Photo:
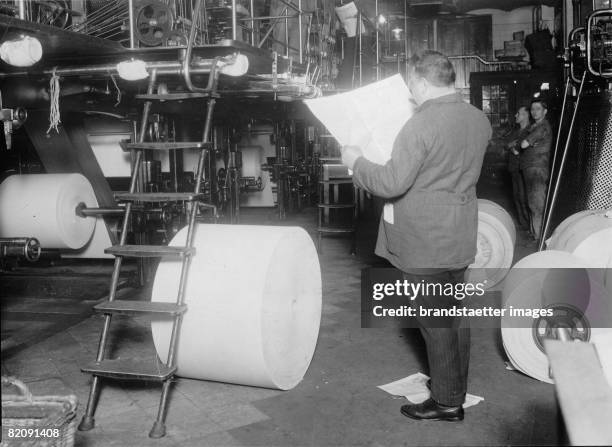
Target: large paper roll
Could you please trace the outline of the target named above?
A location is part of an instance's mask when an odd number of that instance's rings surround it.
[[[80,217],[74,212],[81,202],[90,207],[96,207],[97,203],[93,188],[87,179],[82,174],[31,174],[9,176],[0,186],[0,237],[34,237],[38,239],[42,248],[73,249],[80,249],[89,241],[93,233],[96,221],[95,217]]]
[[[609,294],[603,287],[591,269],[589,264],[575,256],[564,251],[548,250],[532,254],[524,258],[515,265],[507,275],[502,293],[504,308],[521,309],[539,307],[551,307],[563,310],[563,317],[576,324],[572,334],[588,342],[594,335],[611,332],[610,325],[612,321],[612,302]],[[554,383],[549,374],[549,364],[543,348],[542,338],[555,334],[547,334],[547,330],[550,326],[544,321],[534,319],[531,326],[517,327],[516,320],[504,315],[502,319],[502,336],[504,349],[514,367],[529,376],[548,383]]]
[[[311,361],[317,341],[321,312],[321,276],[317,252],[309,235],[302,228],[202,224],[197,227],[195,238],[196,253],[191,264],[186,292],[187,311],[184,315],[177,355],[177,374],[184,377],[280,389],[291,389],[301,381]],[[180,261],[162,260],[156,273],[152,293],[152,301],[175,302],[181,267]],[[152,324],[153,339],[159,358],[166,361],[171,329],[171,321],[154,320]],[[184,245],[187,232],[183,228],[169,245]]]
[[[594,267],[605,268],[609,265],[612,259],[612,210],[587,210],[575,214],[567,218],[556,228],[551,237],[547,242],[547,249],[566,251],[586,261]]]
[[[516,230],[511,216],[499,205],[489,200],[478,199],[478,224],[477,251],[475,262],[469,266],[467,276],[468,282],[483,283],[488,290],[503,280],[512,264],[516,237]]]

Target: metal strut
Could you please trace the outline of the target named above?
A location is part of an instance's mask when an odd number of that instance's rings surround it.
[[[556,204],[558,192],[570,144],[576,118],[579,107],[583,89],[587,74],[585,70],[582,77],[574,110],[572,116],[564,149],[555,183],[549,208],[544,221],[542,230],[540,234],[540,239],[538,249],[540,252],[543,248],[547,233],[548,233],[554,209]],[[552,186],[552,181],[550,183]]]

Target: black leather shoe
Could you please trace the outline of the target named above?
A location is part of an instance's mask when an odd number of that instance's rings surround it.
[[[464,419],[464,411],[462,406],[452,406],[454,407],[440,405],[431,398],[419,404],[402,405],[401,412],[404,416],[419,420],[429,420],[460,421]]]

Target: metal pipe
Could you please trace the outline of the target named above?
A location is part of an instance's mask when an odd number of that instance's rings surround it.
[[[124,214],[125,208],[121,207],[97,208],[99,207],[87,207],[85,203],[81,202],[77,206],[75,210],[75,214],[80,217],[97,216],[106,216],[119,215]]]
[[[202,5],[202,0],[197,0],[195,7],[192,14],[193,19],[188,40],[187,47],[185,51],[184,57],[182,65],[182,73],[186,84],[189,90],[193,91],[194,87],[191,81],[191,74],[190,70],[192,50],[195,42],[195,37],[197,28],[196,23],[197,19],[199,18]]]
[[[246,21],[244,22],[251,21],[269,20],[276,19],[283,19],[287,18],[288,19],[296,18],[300,15],[296,13],[294,14],[281,15],[269,16],[261,16],[250,18],[243,18],[239,20],[242,21]]]
[[[408,5],[406,1],[404,1],[404,48],[406,75],[406,80],[408,76],[408,42],[408,22],[407,11]]]
[[[378,23],[379,25],[379,16],[378,18],[379,12],[379,4],[378,0],[375,0],[375,34],[376,56],[376,81],[380,80],[380,47],[379,28]]]
[[[279,20],[283,17],[278,17],[280,18],[275,19],[274,23],[271,24],[268,30],[258,45],[258,48],[261,48],[267,39],[274,29],[274,27],[281,21]],[[288,10],[286,7],[281,14],[286,15]]]
[[[17,0],[18,5],[18,9],[19,19],[24,20],[26,20],[26,0]]]
[[[362,50],[362,15],[360,10],[358,16],[357,26],[358,32],[358,39],[359,61],[359,86],[361,87],[363,84],[363,78],[362,74],[363,70],[363,63],[362,59],[363,55]]]
[[[284,46],[284,42],[282,42],[278,40],[273,38],[269,38],[270,41],[275,42],[283,46]],[[289,49],[294,51],[296,52],[299,50],[295,47],[290,45],[289,48]]]
[[[278,0],[282,3],[288,7],[289,7],[293,9],[299,13],[302,13],[302,10],[294,5],[292,1],[280,0]]]
[[[488,66],[490,65],[492,66],[497,65],[501,66],[502,65],[511,65],[512,63],[513,62],[501,61],[488,61],[477,55],[470,55],[468,56],[448,56],[449,61],[450,60],[476,60],[481,63]]]
[[[18,77],[35,74],[46,74],[50,75],[55,73],[60,76],[84,76],[96,74],[103,74],[107,76],[109,73],[118,74],[116,67],[117,64],[105,64],[101,65],[78,67],[80,66],[43,70],[39,72],[27,71],[4,73],[0,73],[0,78]],[[145,62],[145,68],[150,72],[154,70],[160,75],[179,75],[183,73],[184,62],[170,61],[165,61],[159,62],[156,61],[152,62]],[[193,66],[190,66],[190,72],[197,74],[209,74],[215,64],[215,59],[201,59],[193,62]],[[230,64],[234,62],[236,58],[235,55],[230,55],[221,59],[221,61]]]
[[[438,51],[438,38],[437,33],[438,23],[437,19],[434,19],[432,23],[433,23],[433,47],[434,51]]]
[[[579,107],[587,72],[584,71],[579,90],[568,133],[564,150],[555,184],[555,186],[551,201],[550,209],[545,221],[544,227],[540,235],[541,239],[539,242],[539,247],[543,247],[543,242],[548,231],[551,219],[556,201],[564,167],[571,140],[576,117]]]
[[[232,0],[231,5],[232,11],[231,15],[232,23],[232,40],[237,40],[237,23],[236,0]]]
[[[298,16],[298,32],[299,46],[298,44],[299,50],[299,64],[303,63],[303,35],[302,24],[303,26],[302,19],[302,0],[298,0],[298,7],[300,11],[299,15]]]
[[[131,49],[135,48],[135,42],[134,21],[134,0],[128,0],[128,4],[129,12],[128,10],[129,18],[129,29],[130,43],[130,47]]]
[[[285,56],[288,57],[289,57],[290,53],[289,46],[289,34],[288,19],[286,18],[284,19],[285,35]]]
[[[565,92],[558,128],[554,151],[553,154],[553,159],[551,167],[551,174],[549,180],[549,184],[547,190],[547,194],[545,204],[545,218],[542,223],[543,227],[546,220],[549,200],[550,200],[550,195],[553,183],[553,175],[556,164],[557,157],[560,140],[561,133],[561,129],[563,124],[567,101],[567,98],[570,86],[570,79],[568,76],[566,83]],[[544,227],[540,229],[542,237],[537,251],[542,251],[546,235],[544,232]]]
[[[251,45],[255,47],[255,31],[254,24],[255,22],[253,21],[254,17],[254,0],[250,0],[250,9],[251,29]]]

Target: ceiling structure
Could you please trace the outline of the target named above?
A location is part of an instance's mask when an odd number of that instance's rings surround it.
[[[474,10],[483,9],[497,9],[507,11],[522,7],[530,7],[542,5],[547,6],[559,6],[562,2],[558,0],[379,0],[379,10],[403,12],[405,3],[408,7],[408,15],[435,15],[441,13],[445,13],[464,14]],[[356,0],[356,3],[365,11],[374,15],[375,2],[370,0]]]

